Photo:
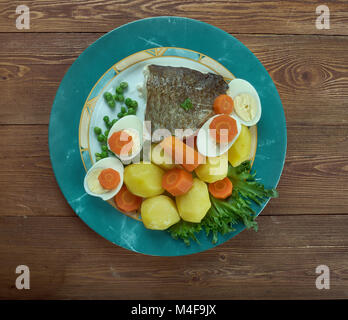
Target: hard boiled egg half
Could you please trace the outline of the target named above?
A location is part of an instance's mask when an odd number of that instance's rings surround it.
[[[234,102],[234,106],[232,116],[238,118],[241,123],[247,126],[252,126],[256,124],[260,120],[261,116],[261,104],[259,96],[256,90],[248,81],[241,79],[233,79],[229,84],[229,88],[226,93],[232,98]]]
[[[241,131],[241,124],[238,118],[232,115],[227,115],[217,114],[204,123],[204,124],[198,132],[197,139],[197,148],[200,153],[205,156],[210,157],[216,157],[221,155],[228,151],[228,150],[237,139]],[[236,131],[231,141],[227,141],[220,143],[218,142],[212,133],[211,124],[217,117],[228,117],[232,119],[235,123]],[[215,130],[218,131],[218,129]]]
[[[104,200],[108,200],[114,197],[118,193],[121,188],[123,184],[124,167],[120,160],[115,157],[107,157],[96,162],[88,171],[85,177],[84,181],[84,185],[85,191],[89,194],[93,196],[102,198]],[[100,181],[101,177],[100,176],[102,173],[106,175],[111,175],[111,179],[116,178],[111,184],[116,183],[115,187],[111,186],[111,187],[104,188]]]
[[[118,120],[111,128],[109,132],[107,145],[110,150],[122,161],[127,161],[132,159],[139,155],[143,145],[143,124],[141,120],[135,115],[128,115]]]

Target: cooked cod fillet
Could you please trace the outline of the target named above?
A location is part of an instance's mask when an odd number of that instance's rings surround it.
[[[222,76],[211,73],[203,73],[189,68],[154,65],[149,65],[144,68],[145,82],[144,94],[147,99],[145,116],[145,120],[151,121],[151,127],[152,133],[158,129],[168,129],[173,136],[176,129],[190,129],[194,132],[202,126],[210,117],[214,115],[213,106],[214,99],[219,95],[226,93],[228,86]],[[186,110],[180,106],[188,97],[194,106],[188,110]]]

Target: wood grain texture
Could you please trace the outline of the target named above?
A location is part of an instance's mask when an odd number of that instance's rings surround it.
[[[273,0],[263,1],[250,1],[246,0],[234,1],[223,0],[219,1],[197,0],[174,1],[152,0],[126,0],[111,1],[107,0],[63,1],[58,2],[53,0],[39,1],[30,1],[24,2],[30,9],[31,17],[30,32],[107,32],[119,26],[132,21],[148,17],[159,16],[182,16],[207,22],[232,33],[251,33],[306,34],[348,35],[347,23],[348,19],[347,2],[343,0],[325,1],[329,8],[331,21],[329,30],[318,30],[315,25],[316,17],[316,7],[323,3],[319,1],[306,0],[280,1]],[[15,11],[17,6],[24,3],[18,0],[14,1],[0,1],[0,32],[23,32],[15,28],[15,21],[17,17]]]
[[[281,196],[277,199],[272,199],[261,215],[312,214],[348,214],[348,165],[348,127],[313,127],[288,127],[288,150],[285,168],[278,189]],[[0,158],[0,204],[1,210],[0,215],[7,216],[15,215],[22,216],[70,216],[74,214],[66,202],[58,188],[51,168],[47,143],[47,125],[29,126],[0,126],[0,149],[3,153]]]
[[[12,217],[0,218],[0,298],[29,299],[81,298],[106,299],[231,299],[302,299],[309,296],[313,298],[348,298],[348,272],[348,216],[284,216],[282,217],[258,217],[260,229],[257,233],[250,231],[246,231],[216,249],[189,256],[167,258],[146,256],[128,251],[105,241],[86,226],[77,218]],[[18,264],[28,265],[31,271],[31,289],[18,291],[13,284],[16,278],[15,269]],[[330,267],[330,290],[319,290],[315,288],[316,267],[322,263]]]
[[[0,215],[10,216],[15,215],[27,216],[34,215],[49,216],[53,215],[66,216],[71,216],[75,214],[68,205],[59,188],[54,176],[49,157],[47,136],[48,130],[48,126],[0,126],[0,132],[4,135],[0,141],[0,151],[3,147],[0,159],[0,209]]]
[[[236,37],[251,49],[263,64],[274,81],[281,98],[285,112],[288,126],[297,125],[348,125],[348,115],[346,111],[348,103],[348,37],[295,36],[283,36],[265,35],[259,36],[240,35]],[[60,82],[70,65],[84,49],[102,34],[70,34],[0,34],[0,42],[5,44],[0,47],[0,92],[2,99],[0,113],[0,124],[47,124],[53,100]],[[11,105],[11,108],[5,107]]]
[[[277,1],[177,0],[94,0],[60,1],[52,0],[26,1],[31,13],[30,30],[17,30],[15,9],[22,1],[0,0],[0,266],[0,299],[254,299],[348,299],[348,72],[348,4],[346,0],[315,1],[311,0]],[[245,231],[230,241],[214,249],[190,256],[166,258],[146,256],[128,251],[108,242],[86,226],[74,213],[59,190],[50,163],[47,139],[49,116],[56,91],[65,73],[78,56],[92,43],[105,33],[125,23],[138,19],[162,15],[185,16],[210,23],[232,34],[245,44],[263,64],[274,81],[282,101],[287,121],[288,142],[286,163],[278,188],[280,198],[271,200],[258,219],[259,232]],[[31,272],[31,290],[16,290],[15,285],[15,267],[21,264],[29,265]],[[315,286],[315,268],[322,264],[329,266],[331,279],[330,290],[318,290]],[[321,4],[329,5],[331,30],[319,30],[315,28],[316,7]]]

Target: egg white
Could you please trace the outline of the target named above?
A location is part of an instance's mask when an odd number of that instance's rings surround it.
[[[101,173],[103,169],[104,168],[96,168],[92,170],[91,170],[87,176],[86,177],[87,184],[90,191],[95,194],[103,194],[109,191],[105,189],[101,186],[101,185],[98,178]]]
[[[104,200],[108,200],[112,198],[118,193],[122,186],[123,185],[124,167],[121,161],[115,157],[108,157],[103,159],[102,159],[95,163],[88,171],[85,176],[84,181],[84,186],[86,193],[93,196],[102,198]],[[89,187],[88,184],[88,178],[89,174],[93,174],[94,170],[98,169],[102,168],[101,169],[111,168],[118,172],[120,176],[120,181],[118,186],[114,189],[101,194],[93,192]]]
[[[245,121],[239,117],[235,111],[233,111],[231,115],[236,118],[238,118],[241,124],[248,126],[252,126],[256,124],[260,120],[262,111],[261,102],[258,94],[256,90],[248,81],[241,79],[233,79],[229,84],[229,88],[227,91],[227,95],[228,95],[233,99],[238,95],[242,93],[247,93],[254,97],[255,101],[256,99],[256,104],[257,108],[255,118],[249,121]]]
[[[236,121],[238,133],[231,142],[222,144],[217,143],[209,133],[209,128],[210,124],[214,118],[222,115],[218,114],[206,121],[199,131],[197,137],[197,148],[200,153],[205,156],[210,157],[216,157],[221,155],[228,151],[228,150],[238,138],[240,134],[241,130],[241,124],[239,118],[231,115],[229,116]]]
[[[130,155],[115,155],[122,161],[127,161],[131,160],[137,156],[140,152],[142,148],[143,144],[143,124],[142,122],[137,116],[133,115],[128,115],[118,120],[110,129],[108,137],[111,137],[113,133],[123,130],[127,129],[131,129],[136,132],[137,132],[139,140],[139,147]],[[107,141],[107,145],[110,150],[111,150],[108,142]]]

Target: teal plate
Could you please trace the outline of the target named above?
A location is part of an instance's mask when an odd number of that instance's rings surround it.
[[[211,239],[202,232],[198,237],[200,244],[193,242],[188,247],[180,240],[173,240],[166,231],[155,231],[146,229],[141,222],[119,212],[107,202],[86,194],[83,187],[83,181],[86,171],[95,161],[93,156],[96,143],[91,132],[93,122],[98,120],[102,112],[98,112],[102,93],[137,64],[149,59],[171,59],[175,57],[185,60],[185,64],[199,64],[202,69],[207,68],[223,75],[227,80],[234,77],[244,79],[252,83],[258,92],[262,105],[262,117],[257,126],[257,150],[253,165],[259,180],[268,188],[276,188],[284,165],[286,150],[286,126],[284,112],[276,87],[265,69],[256,57],[239,41],[224,31],[200,21],[178,17],[155,17],[136,21],[120,27],[104,35],[84,51],[71,66],[64,77],[57,92],[51,112],[49,130],[49,146],[52,165],[56,178],[65,198],[78,216],[93,230],[113,243],[127,249],[145,254],[161,256],[180,256],[208,250],[232,238],[244,229],[244,224],[236,225],[236,231],[219,237],[217,244],[211,244]],[[259,215],[268,201],[261,206],[253,206],[254,211]]]

